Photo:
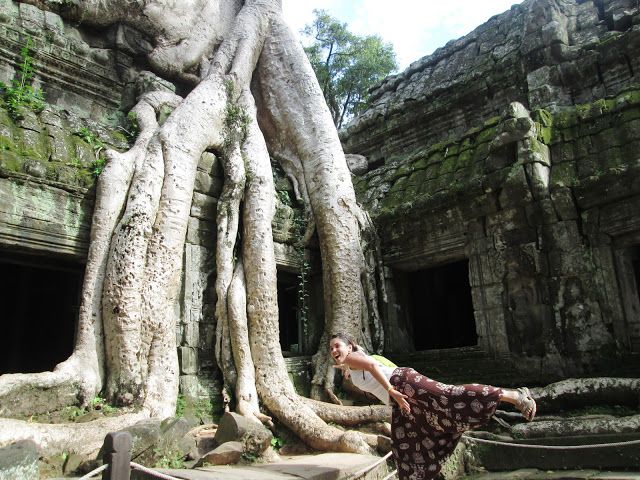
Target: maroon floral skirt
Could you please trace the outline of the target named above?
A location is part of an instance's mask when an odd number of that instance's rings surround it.
[[[390,380],[391,384],[399,391],[407,395],[411,410],[410,414],[402,412],[395,401],[391,400],[392,406],[392,450],[400,480],[422,480],[433,479],[440,471],[446,460],[454,450],[463,432],[487,424],[497,407],[503,390],[493,386],[474,384],[456,386],[441,383],[429,378],[410,368],[396,368]]]

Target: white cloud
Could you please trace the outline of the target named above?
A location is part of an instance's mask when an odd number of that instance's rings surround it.
[[[398,58],[400,69],[404,69],[411,63],[432,52],[437,48],[445,45],[447,41],[463,36],[486,21],[492,16],[508,10],[513,3],[520,3],[520,0],[396,0],[392,2],[384,0],[283,0],[283,11],[288,22],[297,31],[313,19],[312,9],[323,8],[341,21],[348,23],[350,30],[360,35],[371,34],[379,34],[384,40],[393,44]]]

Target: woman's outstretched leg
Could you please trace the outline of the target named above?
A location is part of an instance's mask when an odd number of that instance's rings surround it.
[[[500,398],[500,401],[514,405],[522,414],[527,421],[532,421],[535,416],[537,409],[536,403],[527,387],[523,387],[516,390],[510,389],[502,389],[502,394]]]

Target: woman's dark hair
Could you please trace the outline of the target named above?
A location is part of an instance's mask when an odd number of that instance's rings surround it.
[[[360,348],[354,341],[350,336],[344,333],[335,333],[330,337],[330,341],[337,338],[341,340],[346,344],[352,346],[353,350],[354,351],[358,351]]]

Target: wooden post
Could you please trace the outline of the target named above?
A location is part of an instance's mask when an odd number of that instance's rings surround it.
[[[102,480],[130,480],[130,468],[132,441],[130,433],[121,431],[119,432],[111,432],[106,435],[103,447],[103,462],[109,465],[107,469],[103,471]]]

